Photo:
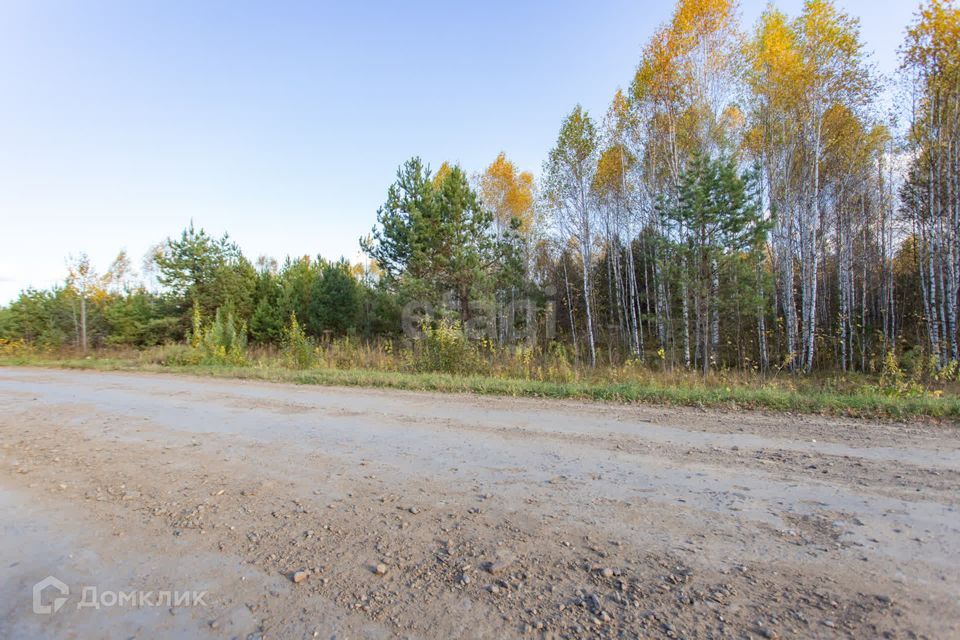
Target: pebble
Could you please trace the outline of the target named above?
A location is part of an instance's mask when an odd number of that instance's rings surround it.
[[[588,598],[588,605],[591,610],[596,611],[600,611],[601,607],[601,602],[599,598],[598,598],[596,594],[590,594]]]
[[[375,573],[378,575],[385,575],[387,571],[387,567],[384,563],[380,563],[376,565],[375,569]]]
[[[303,570],[295,572],[292,577],[293,583],[300,583],[306,580],[308,576],[307,572]]]

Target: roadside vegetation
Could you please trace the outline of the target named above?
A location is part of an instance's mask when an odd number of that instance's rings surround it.
[[[721,405],[881,416],[957,416],[960,335],[960,9],[953,0],[924,0],[905,32],[897,78],[877,78],[860,38],[858,21],[830,0],[808,0],[793,18],[770,5],[754,26],[741,25],[735,0],[679,0],[673,15],[644,48],[634,73],[599,120],[578,104],[563,120],[538,180],[501,154],[476,175],[446,161],[434,170],[416,156],[400,165],[369,235],[360,240],[363,256],[351,261],[309,256],[250,259],[228,235],[215,237],[192,224],[151,249],[139,274],[124,251],[102,272],[83,253],[71,258],[65,282],[48,290],[28,289],[0,311],[0,361],[187,371],[317,382],[700,405]],[[898,95],[902,121],[881,115],[890,96]]]
[[[830,376],[763,375],[733,370],[711,372],[708,376],[683,370],[659,370],[633,362],[595,368],[574,367],[560,350],[546,354],[535,351],[502,352],[473,342],[445,339],[442,332],[421,343],[363,342],[346,337],[319,344],[305,335],[278,348],[258,347],[231,350],[225,345],[213,345],[199,341],[140,349],[108,349],[89,353],[35,350],[16,343],[0,343],[0,366],[24,365],[79,369],[172,373],[293,383],[564,399],[728,409],[751,409],[881,419],[932,418],[960,422],[960,397],[957,384],[940,372],[918,368],[906,371],[890,358],[880,375],[849,374]]]

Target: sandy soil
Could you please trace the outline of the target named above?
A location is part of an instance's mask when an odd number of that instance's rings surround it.
[[[281,385],[158,375],[0,369],[0,638],[241,638],[668,637],[673,638],[960,637],[960,429],[946,426],[829,420],[819,418]],[[103,591],[205,591],[204,606],[78,606],[84,585]],[[68,602],[48,616],[32,612],[31,587],[50,574],[70,586]]]

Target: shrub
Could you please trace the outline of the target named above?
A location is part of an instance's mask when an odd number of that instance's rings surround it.
[[[960,361],[952,360],[944,364],[934,376],[934,379],[938,382],[945,382],[956,381],[960,376]]]
[[[891,349],[884,357],[879,384],[880,388],[886,390],[898,390],[903,384],[905,377],[903,370],[900,367],[895,353]]]
[[[247,365],[247,351],[246,328],[242,321],[238,327],[231,311],[224,313],[218,307],[213,322],[204,328],[199,308],[194,306],[193,328],[189,336],[190,353],[186,356],[190,360],[196,360],[192,364],[219,365]]]
[[[576,373],[570,362],[565,345],[559,342],[551,342],[545,357],[544,378],[549,381],[566,383],[576,380]]]
[[[285,329],[282,355],[286,365],[293,368],[302,369],[310,369],[316,362],[315,347],[312,340],[306,335],[302,326],[297,320],[295,312],[291,312],[289,324]]]
[[[884,357],[879,381],[877,386],[878,390],[887,395],[896,396],[922,396],[927,394],[926,389],[915,379],[907,380],[905,374],[898,361],[896,354],[891,349]]]
[[[416,346],[414,365],[416,370],[457,374],[471,374],[486,373],[488,366],[481,356],[479,346],[468,338],[458,321],[441,320],[434,326],[425,323],[423,327],[423,337]]]
[[[30,351],[30,347],[22,340],[8,340],[0,337],[0,356],[9,357],[27,355]]]

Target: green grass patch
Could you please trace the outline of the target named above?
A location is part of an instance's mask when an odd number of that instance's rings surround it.
[[[700,383],[662,385],[650,380],[553,382],[500,377],[349,369],[318,368],[298,370],[272,364],[241,366],[219,365],[165,365],[141,362],[135,359],[102,357],[80,358],[54,358],[30,355],[0,357],[0,366],[32,366],[110,371],[139,371],[329,386],[360,387],[537,398],[568,399],[631,404],[635,403],[727,409],[748,409],[881,419],[906,419],[929,418],[960,423],[960,398],[950,395],[897,396],[866,388],[853,392],[788,388],[774,381],[754,385],[712,386]]]

